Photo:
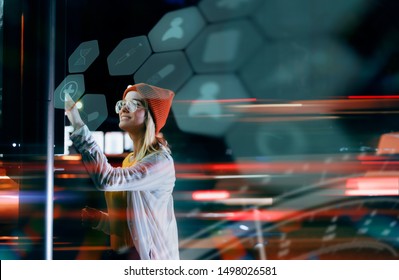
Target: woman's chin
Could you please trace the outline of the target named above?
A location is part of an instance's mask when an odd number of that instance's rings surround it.
[[[127,124],[122,121],[120,121],[119,124],[119,128],[125,131],[126,131],[127,125]]]

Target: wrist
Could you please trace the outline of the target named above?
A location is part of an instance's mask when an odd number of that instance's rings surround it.
[[[79,123],[75,123],[72,125],[74,130],[75,131],[79,129],[85,125],[83,122],[77,122]]]

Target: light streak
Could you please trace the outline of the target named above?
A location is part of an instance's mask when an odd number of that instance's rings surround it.
[[[358,178],[351,178],[346,181],[346,186],[345,195],[348,196],[395,196],[399,195],[399,177],[360,177]]]
[[[226,199],[230,197],[230,193],[227,191],[207,190],[205,191],[196,191],[192,193],[192,196],[193,200],[198,201],[208,201],[217,200]]]

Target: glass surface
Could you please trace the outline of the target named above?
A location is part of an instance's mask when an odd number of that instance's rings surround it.
[[[0,129],[2,129],[3,125],[3,111],[2,113],[3,107],[3,16],[4,4],[4,0],[0,0]]]

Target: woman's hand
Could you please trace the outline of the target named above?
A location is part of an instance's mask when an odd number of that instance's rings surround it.
[[[83,226],[93,227],[97,226],[101,218],[101,211],[97,209],[86,206],[86,207],[82,209],[81,213],[82,223]]]
[[[66,93],[65,96],[65,108],[66,114],[70,122],[74,129],[75,130],[79,129],[80,127],[84,126],[84,123],[81,118],[78,110],[76,106],[75,107],[76,104],[68,93]]]

